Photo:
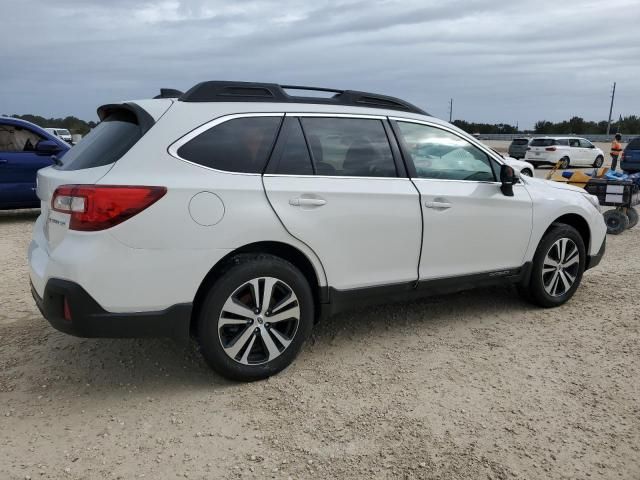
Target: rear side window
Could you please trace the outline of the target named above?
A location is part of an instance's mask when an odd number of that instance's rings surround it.
[[[341,176],[376,177],[396,177],[397,173],[389,142],[381,120],[374,119],[344,118],[306,117],[301,119],[304,130],[311,152],[317,175]]]
[[[79,143],[67,152],[62,159],[62,166],[56,168],[63,170],[77,170],[102,166],[113,163],[119,159],[142,137],[143,133],[134,113],[126,110],[118,110],[111,113],[103,120]]]
[[[279,139],[268,168],[267,172],[286,175],[314,175],[311,159],[300,123],[299,119],[295,117],[287,117],[280,132]]]
[[[230,120],[217,125],[202,133],[180,147],[177,152],[181,158],[206,167],[230,172],[247,173],[261,173],[271,152],[282,118],[278,117],[249,117]]]

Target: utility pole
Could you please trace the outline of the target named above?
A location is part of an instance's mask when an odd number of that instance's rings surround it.
[[[611,98],[610,108],[606,134],[607,136],[610,134],[611,120],[612,112],[614,101],[616,85],[616,82],[614,82],[612,91]]]
[[[452,120],[453,104],[453,98],[450,99],[449,112],[449,121],[451,124]]]

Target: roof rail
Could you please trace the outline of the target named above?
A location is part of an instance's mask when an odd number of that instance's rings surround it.
[[[301,103],[356,106],[397,110],[427,115],[428,113],[406,101],[393,97],[372,93],[349,90],[342,90],[326,88],[268,83],[225,81],[205,81],[197,84],[179,97],[179,101],[188,102],[264,102],[287,103]],[[285,90],[292,90],[326,92],[334,95],[325,98],[321,97],[290,95]]]
[[[160,90],[160,94],[152,98],[155,98],[153,99],[172,98],[177,98],[184,94],[183,93],[182,91],[176,89],[166,88],[161,88]]]

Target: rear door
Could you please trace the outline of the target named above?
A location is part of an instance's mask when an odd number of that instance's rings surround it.
[[[339,290],[394,284],[402,285],[416,281],[422,229],[418,191],[404,173],[395,142],[384,117],[366,116],[320,116],[305,114],[287,114],[286,120],[264,177],[264,186],[269,200],[286,229],[295,237],[309,246],[321,260],[330,286]]]
[[[520,183],[513,187],[514,195],[510,197],[503,194],[496,178],[500,165],[480,148],[458,134],[440,126],[419,122],[396,119],[393,124],[409,163],[411,177],[420,192],[423,209],[424,234],[419,272],[420,280],[432,280],[478,274],[497,275],[506,275],[522,266],[532,230],[532,201],[524,185]]]
[[[36,178],[38,170],[53,164],[52,155],[35,152],[36,144],[43,139],[39,134],[27,128],[5,123],[0,125],[0,207],[4,208],[38,206],[39,204],[36,194]]]

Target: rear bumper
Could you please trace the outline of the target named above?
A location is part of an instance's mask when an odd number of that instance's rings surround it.
[[[606,235],[598,252],[594,255],[588,255],[586,262],[585,270],[595,267],[601,262],[601,260],[604,255],[606,248]]]
[[[91,338],[128,338],[151,337],[169,337],[184,341],[189,338],[190,321],[192,308],[190,303],[174,305],[162,311],[150,312],[120,313],[107,312],[79,285],[70,281],[52,278],[48,280],[44,289],[44,294],[41,298],[32,284],[32,294],[40,311],[53,327],[62,332],[80,337]],[[65,298],[70,312],[70,319],[65,319]]]

